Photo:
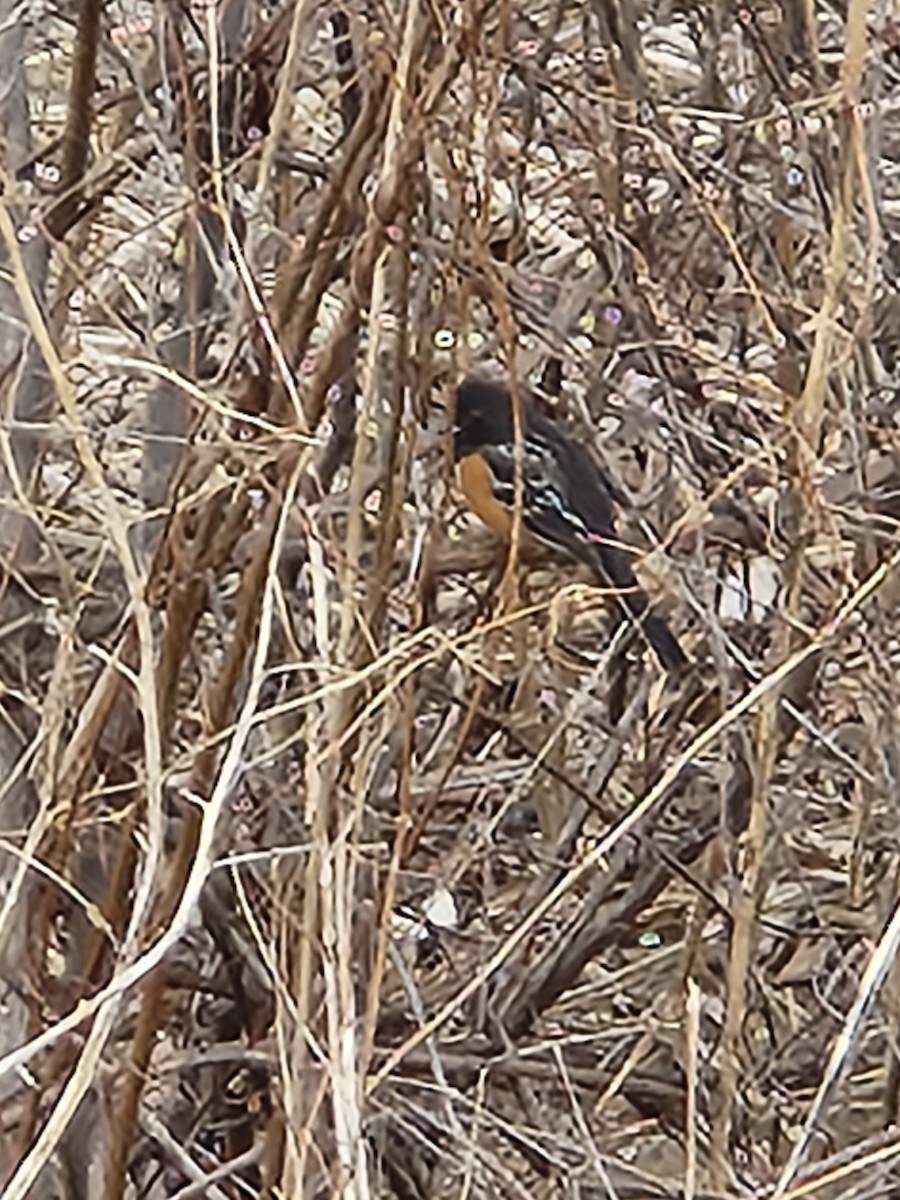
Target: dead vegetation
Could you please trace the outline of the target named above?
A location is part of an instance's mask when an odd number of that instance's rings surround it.
[[[898,1185],[898,825],[897,418],[900,24],[885,3],[509,3],[371,6],[98,4],[27,11],[1,0],[3,435],[0,876],[0,1171],[5,1197],[612,1197],[892,1197]],[[612,625],[604,597],[555,559],[513,563],[459,508],[446,433],[454,380],[490,359],[528,384],[596,451],[623,491],[623,530],[694,662],[683,678],[667,679]]]

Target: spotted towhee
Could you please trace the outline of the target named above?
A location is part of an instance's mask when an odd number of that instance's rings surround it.
[[[649,600],[638,584],[628,554],[616,537],[614,507],[609,484],[587,450],[562,432],[558,425],[538,412],[531,400],[523,395],[522,529],[592,569],[601,584],[615,588],[624,613],[639,626],[665,669],[674,670],[689,661],[674,634],[663,619],[649,611]],[[512,398],[506,387],[482,377],[470,376],[457,388],[454,436],[454,452],[460,484],[472,511],[505,540],[510,538],[515,497],[515,434]]]

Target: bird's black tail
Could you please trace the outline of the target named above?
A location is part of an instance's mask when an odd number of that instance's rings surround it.
[[[689,661],[676,636],[663,618],[648,611],[649,601],[645,593],[640,589],[629,560],[622,551],[610,546],[598,547],[602,574],[609,583],[621,590],[620,603],[627,616],[633,620],[655,652],[660,663],[665,670],[672,671],[684,666]]]
[[[669,671],[673,671],[687,664],[688,659],[677,638],[663,618],[648,613],[640,623],[643,632],[656,654],[662,666]]]

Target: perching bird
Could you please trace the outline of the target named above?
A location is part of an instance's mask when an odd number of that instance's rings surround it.
[[[617,589],[618,600],[628,618],[637,623],[665,669],[674,670],[689,661],[665,620],[649,611],[648,597],[639,587],[628,553],[617,540],[611,489],[587,449],[565,434],[557,424],[539,413],[527,396],[523,396],[523,480],[522,527],[530,534],[591,568],[602,584]],[[506,387],[480,376],[468,376],[457,389],[454,434],[454,453],[460,485],[474,514],[507,541],[511,535],[515,497],[515,434],[512,398]]]

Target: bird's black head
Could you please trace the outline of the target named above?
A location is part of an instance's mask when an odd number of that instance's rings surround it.
[[[487,445],[514,442],[514,428],[512,398],[506,387],[492,380],[477,376],[469,376],[457,387],[454,432],[454,456],[457,461]]]

